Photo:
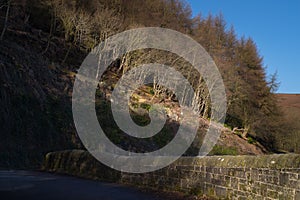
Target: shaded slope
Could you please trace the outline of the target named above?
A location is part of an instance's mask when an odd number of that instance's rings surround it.
[[[50,54],[46,55],[41,54],[45,45],[41,37],[32,33],[10,30],[7,34],[6,40],[1,42],[0,51],[0,79],[1,83],[0,94],[0,119],[1,135],[0,166],[5,167],[13,166],[15,167],[34,166],[39,164],[43,154],[51,150],[63,149],[72,147],[72,136],[74,131],[71,119],[71,107],[70,98],[72,82],[69,74],[65,72],[60,66],[54,64],[49,60]],[[55,53],[55,48],[51,50]]]

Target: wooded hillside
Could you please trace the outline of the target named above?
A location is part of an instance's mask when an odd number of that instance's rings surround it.
[[[12,161],[25,152],[26,156],[30,157],[30,152],[36,152],[37,161],[46,151],[68,148],[81,147],[74,128],[71,115],[71,100],[72,86],[76,72],[84,58],[97,44],[112,35],[133,28],[153,26],[173,29],[190,36],[201,44],[211,56],[219,68],[225,83],[228,102],[228,110],[226,120],[226,126],[232,129],[243,129],[245,137],[261,143],[270,151],[276,151],[281,148],[278,135],[284,135],[287,130],[283,128],[283,119],[274,94],[278,85],[276,80],[276,76],[266,77],[265,66],[262,55],[259,55],[255,42],[250,38],[237,38],[233,27],[228,27],[221,14],[217,16],[210,16],[203,18],[200,14],[196,17],[192,17],[190,7],[184,1],[176,0],[88,0],[2,0],[0,4],[0,28],[2,35],[0,45],[0,62],[1,94],[0,98],[1,128],[2,157],[8,160],[5,165],[10,165]],[[163,64],[170,64],[184,75],[189,81],[198,95],[195,99],[196,109],[203,118],[210,118],[210,103],[208,90],[200,74],[194,71],[188,63],[172,54],[151,49],[147,49],[129,53],[118,59],[111,68],[112,72],[118,77],[127,71],[143,63],[149,63],[153,60]],[[150,93],[158,98],[172,99],[173,94],[166,89],[154,84]],[[112,84],[117,82],[109,77],[102,78]],[[101,101],[99,106],[103,108],[105,101]],[[118,69],[113,71],[113,67]]]

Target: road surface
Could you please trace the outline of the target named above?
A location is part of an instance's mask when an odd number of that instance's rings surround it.
[[[116,184],[104,183],[97,181],[88,180],[67,176],[56,175],[47,173],[23,171],[0,171],[0,199],[5,200],[70,200],[136,200],[163,200],[153,194],[143,192],[136,189]]]

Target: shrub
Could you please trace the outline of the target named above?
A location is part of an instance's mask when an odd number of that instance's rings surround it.
[[[140,106],[140,107],[149,111],[151,107],[151,105],[144,103],[143,102]]]
[[[212,150],[209,154],[210,155],[237,155],[238,153],[236,148],[234,147],[227,147],[216,145],[215,145]]]
[[[256,140],[251,137],[248,137],[248,143],[251,144],[255,144],[256,142]]]

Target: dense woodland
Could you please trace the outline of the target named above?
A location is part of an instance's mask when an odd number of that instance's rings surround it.
[[[110,36],[125,30],[141,27],[160,27],[173,29],[190,36],[201,44],[211,56],[219,68],[225,82],[228,104],[226,126],[232,129],[236,128],[244,130],[243,137],[247,137],[260,142],[271,152],[278,152],[284,150],[298,152],[297,145],[290,149],[289,140],[284,148],[279,141],[292,130],[296,133],[293,123],[287,124],[282,112],[277,105],[277,101],[274,94],[278,85],[275,74],[267,78],[262,55],[260,55],[254,41],[250,38],[238,38],[233,28],[226,23],[221,15],[215,16],[202,17],[201,13],[196,17],[192,17],[191,9],[188,4],[180,0],[74,0],[1,0],[0,7],[1,39],[0,43],[1,53],[1,84],[8,86],[1,88],[1,141],[15,142],[15,144],[3,146],[1,152],[6,148],[20,152],[36,151],[34,147],[25,145],[13,138],[22,138],[29,143],[37,142],[42,149],[41,154],[47,151],[80,146],[72,122],[70,101],[72,82],[75,73],[85,56],[98,44]],[[203,118],[208,118],[210,114],[209,94],[201,75],[194,72],[189,64],[173,55],[150,49],[126,54],[116,62],[119,75],[142,63],[149,63],[153,60],[165,64],[171,64],[189,80],[196,91],[195,108]],[[153,93],[167,98],[173,95],[166,89],[154,84]],[[31,49],[28,58],[17,55],[23,52],[14,46],[12,41],[19,43],[24,43],[25,50]],[[33,82],[27,73],[25,64],[36,76]],[[48,73],[48,68],[57,70],[57,74]],[[300,138],[298,133],[295,138],[291,138],[291,143]],[[18,66],[14,66],[16,58],[21,62]],[[35,59],[34,63],[26,64],[30,59]],[[11,155],[2,153],[2,157],[7,158]],[[14,58],[6,52],[16,54]],[[35,114],[42,110],[45,114]],[[33,65],[40,65],[35,70]],[[40,67],[47,66],[47,70]]]

